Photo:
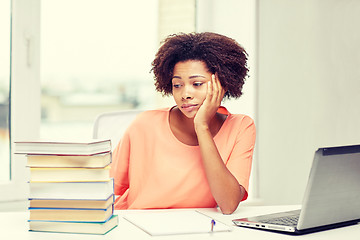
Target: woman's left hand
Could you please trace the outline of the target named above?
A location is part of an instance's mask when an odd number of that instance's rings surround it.
[[[211,121],[216,118],[216,113],[226,92],[222,87],[218,78],[216,75],[212,75],[211,79],[208,83],[207,93],[205,99],[195,115],[194,121],[194,125],[201,154],[203,165],[211,192],[218,206],[224,214],[229,214],[235,211],[245,193],[235,177],[234,177],[225,164],[222,158],[214,140],[212,130],[217,128],[210,128],[210,124],[212,124],[216,127],[215,122]]]
[[[195,116],[194,120],[194,124],[195,128],[198,126],[203,126],[208,127],[210,123],[210,122],[215,115],[220,105],[226,91],[224,89],[221,85],[221,84],[217,76],[218,75],[212,74],[211,79],[207,84],[208,84],[206,97]]]

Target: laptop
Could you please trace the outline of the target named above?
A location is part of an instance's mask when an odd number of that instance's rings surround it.
[[[354,145],[350,146],[346,146],[319,148],[315,153],[314,158],[302,204],[302,208],[298,210],[252,217],[238,219],[234,219],[233,223],[238,226],[295,234],[302,234],[356,224],[360,221],[360,145]]]

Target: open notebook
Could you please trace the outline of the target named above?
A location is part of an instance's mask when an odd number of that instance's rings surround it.
[[[186,234],[207,233],[218,232],[231,231],[232,228],[216,220],[212,229],[212,218],[199,212],[195,210],[176,210],[172,211],[166,210],[167,211],[156,210],[158,211],[135,212],[127,214],[124,218],[150,235],[153,236],[169,235]]]

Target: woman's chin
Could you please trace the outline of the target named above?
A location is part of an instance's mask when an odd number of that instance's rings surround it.
[[[184,116],[190,119],[192,119],[196,116],[197,110],[189,111],[180,110]]]

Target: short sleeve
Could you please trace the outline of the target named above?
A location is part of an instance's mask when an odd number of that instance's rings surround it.
[[[232,150],[226,165],[229,170],[237,180],[239,184],[245,188],[246,192],[242,201],[247,199],[249,186],[249,181],[252,163],[253,153],[255,144],[256,134],[256,130],[254,122],[250,117],[244,116],[236,127],[238,128],[234,146]]]
[[[130,146],[130,142],[128,132],[125,132],[125,133],[115,149],[114,150],[112,156],[112,160],[110,172],[110,176],[114,179],[114,194],[117,195],[122,195],[129,187],[129,183],[128,172],[129,166]]]

